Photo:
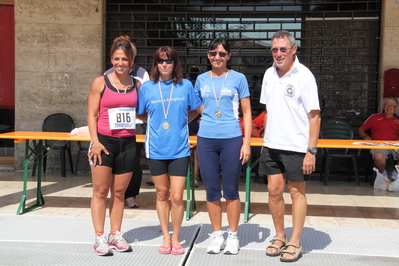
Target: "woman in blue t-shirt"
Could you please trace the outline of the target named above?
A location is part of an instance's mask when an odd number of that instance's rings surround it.
[[[219,253],[222,248],[225,254],[238,254],[239,244],[237,233],[241,205],[238,192],[240,176],[242,165],[250,158],[250,141],[252,125],[252,119],[248,83],[243,74],[227,68],[227,62],[231,56],[230,45],[225,39],[217,38],[210,43],[207,54],[212,67],[211,71],[199,75],[194,86],[202,99],[203,109],[197,142],[198,157],[201,174],[206,190],[208,211],[214,232],[212,244],[207,249],[207,253]],[[229,226],[228,238],[225,243],[222,231],[222,210],[221,201],[222,195],[226,201],[226,209]],[[240,105],[242,110],[244,119],[244,138],[240,128],[238,109]],[[222,182],[220,182],[220,170],[222,174]]]
[[[189,143],[188,122],[196,117],[200,111],[201,105],[201,100],[195,92],[191,82],[183,77],[183,73],[177,52],[168,45],[160,48],[155,52],[149,81],[144,82],[140,89],[137,114],[147,114],[147,128],[145,142],[145,150],[151,175],[155,185],[157,196],[156,207],[163,234],[163,243],[158,250],[160,254],[168,254],[179,255],[184,253],[184,248],[180,245],[179,234],[184,214],[183,193],[185,187],[190,151]],[[170,216],[172,221],[173,233],[171,238],[169,232],[169,220]]]

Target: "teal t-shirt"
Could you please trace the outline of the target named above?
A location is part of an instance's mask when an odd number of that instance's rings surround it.
[[[137,108],[138,114],[143,114],[148,110],[147,127],[145,142],[146,157],[150,159],[155,159],[164,160],[182,158],[190,155],[188,123],[188,111],[197,109],[201,104],[201,100],[195,92],[191,82],[184,78],[181,83],[163,82],[165,81],[155,82],[150,80],[143,83],[139,91],[139,98]],[[168,128],[165,128],[164,123],[168,122]],[[159,88],[163,91],[161,96]],[[167,112],[167,120],[164,112]],[[173,85],[172,95],[170,93]],[[164,103],[162,105],[162,97]],[[169,111],[167,109],[169,104]]]
[[[237,137],[242,135],[239,122],[238,108],[240,103],[240,99],[247,97],[250,95],[246,77],[241,73],[231,70],[226,77],[226,76],[211,78],[209,71],[198,76],[195,85],[195,89],[202,101],[204,107],[199,129],[198,136],[205,138],[224,139]],[[219,98],[220,103],[219,107],[217,106],[218,98]]]

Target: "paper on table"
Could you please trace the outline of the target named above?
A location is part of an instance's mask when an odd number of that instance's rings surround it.
[[[82,126],[84,127],[74,128],[70,133],[71,135],[80,136],[90,136],[88,126]]]
[[[399,143],[385,142],[386,145],[399,146]]]
[[[375,146],[379,146],[390,145],[388,144],[381,143],[369,142],[355,142],[352,144],[359,145],[366,145]]]

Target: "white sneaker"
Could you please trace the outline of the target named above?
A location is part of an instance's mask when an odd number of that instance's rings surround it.
[[[124,239],[122,235],[124,235],[119,231],[114,232],[116,233],[115,235],[109,234],[108,239],[108,243],[110,248],[113,248],[119,252],[128,252],[132,251],[132,249],[129,243]]]
[[[129,207],[130,208],[138,208],[139,206],[137,204],[135,197],[130,197],[125,200],[125,205]]]
[[[113,254],[112,250],[109,245],[107,240],[105,234],[104,234],[100,236],[96,236],[95,241],[94,247],[94,251],[100,256],[112,256]]]
[[[212,254],[219,254],[221,250],[223,250],[225,246],[225,240],[223,236],[223,234],[217,235],[214,233],[213,233],[209,235],[213,237],[213,239],[211,245],[208,247],[207,252],[207,253]]]
[[[229,235],[226,241],[226,245],[224,250],[224,254],[229,255],[234,255],[238,254],[239,249],[240,249],[239,245],[239,241],[237,236],[234,236],[230,234]]]

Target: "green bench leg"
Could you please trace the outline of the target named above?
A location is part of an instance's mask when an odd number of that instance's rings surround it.
[[[193,161],[193,149],[195,149],[195,147],[190,150],[190,159],[188,167],[186,182],[186,191],[187,195],[186,206],[186,219],[188,222],[191,218],[196,209],[195,194],[194,187],[195,189],[194,183],[194,179],[192,174],[193,168],[191,165]]]

